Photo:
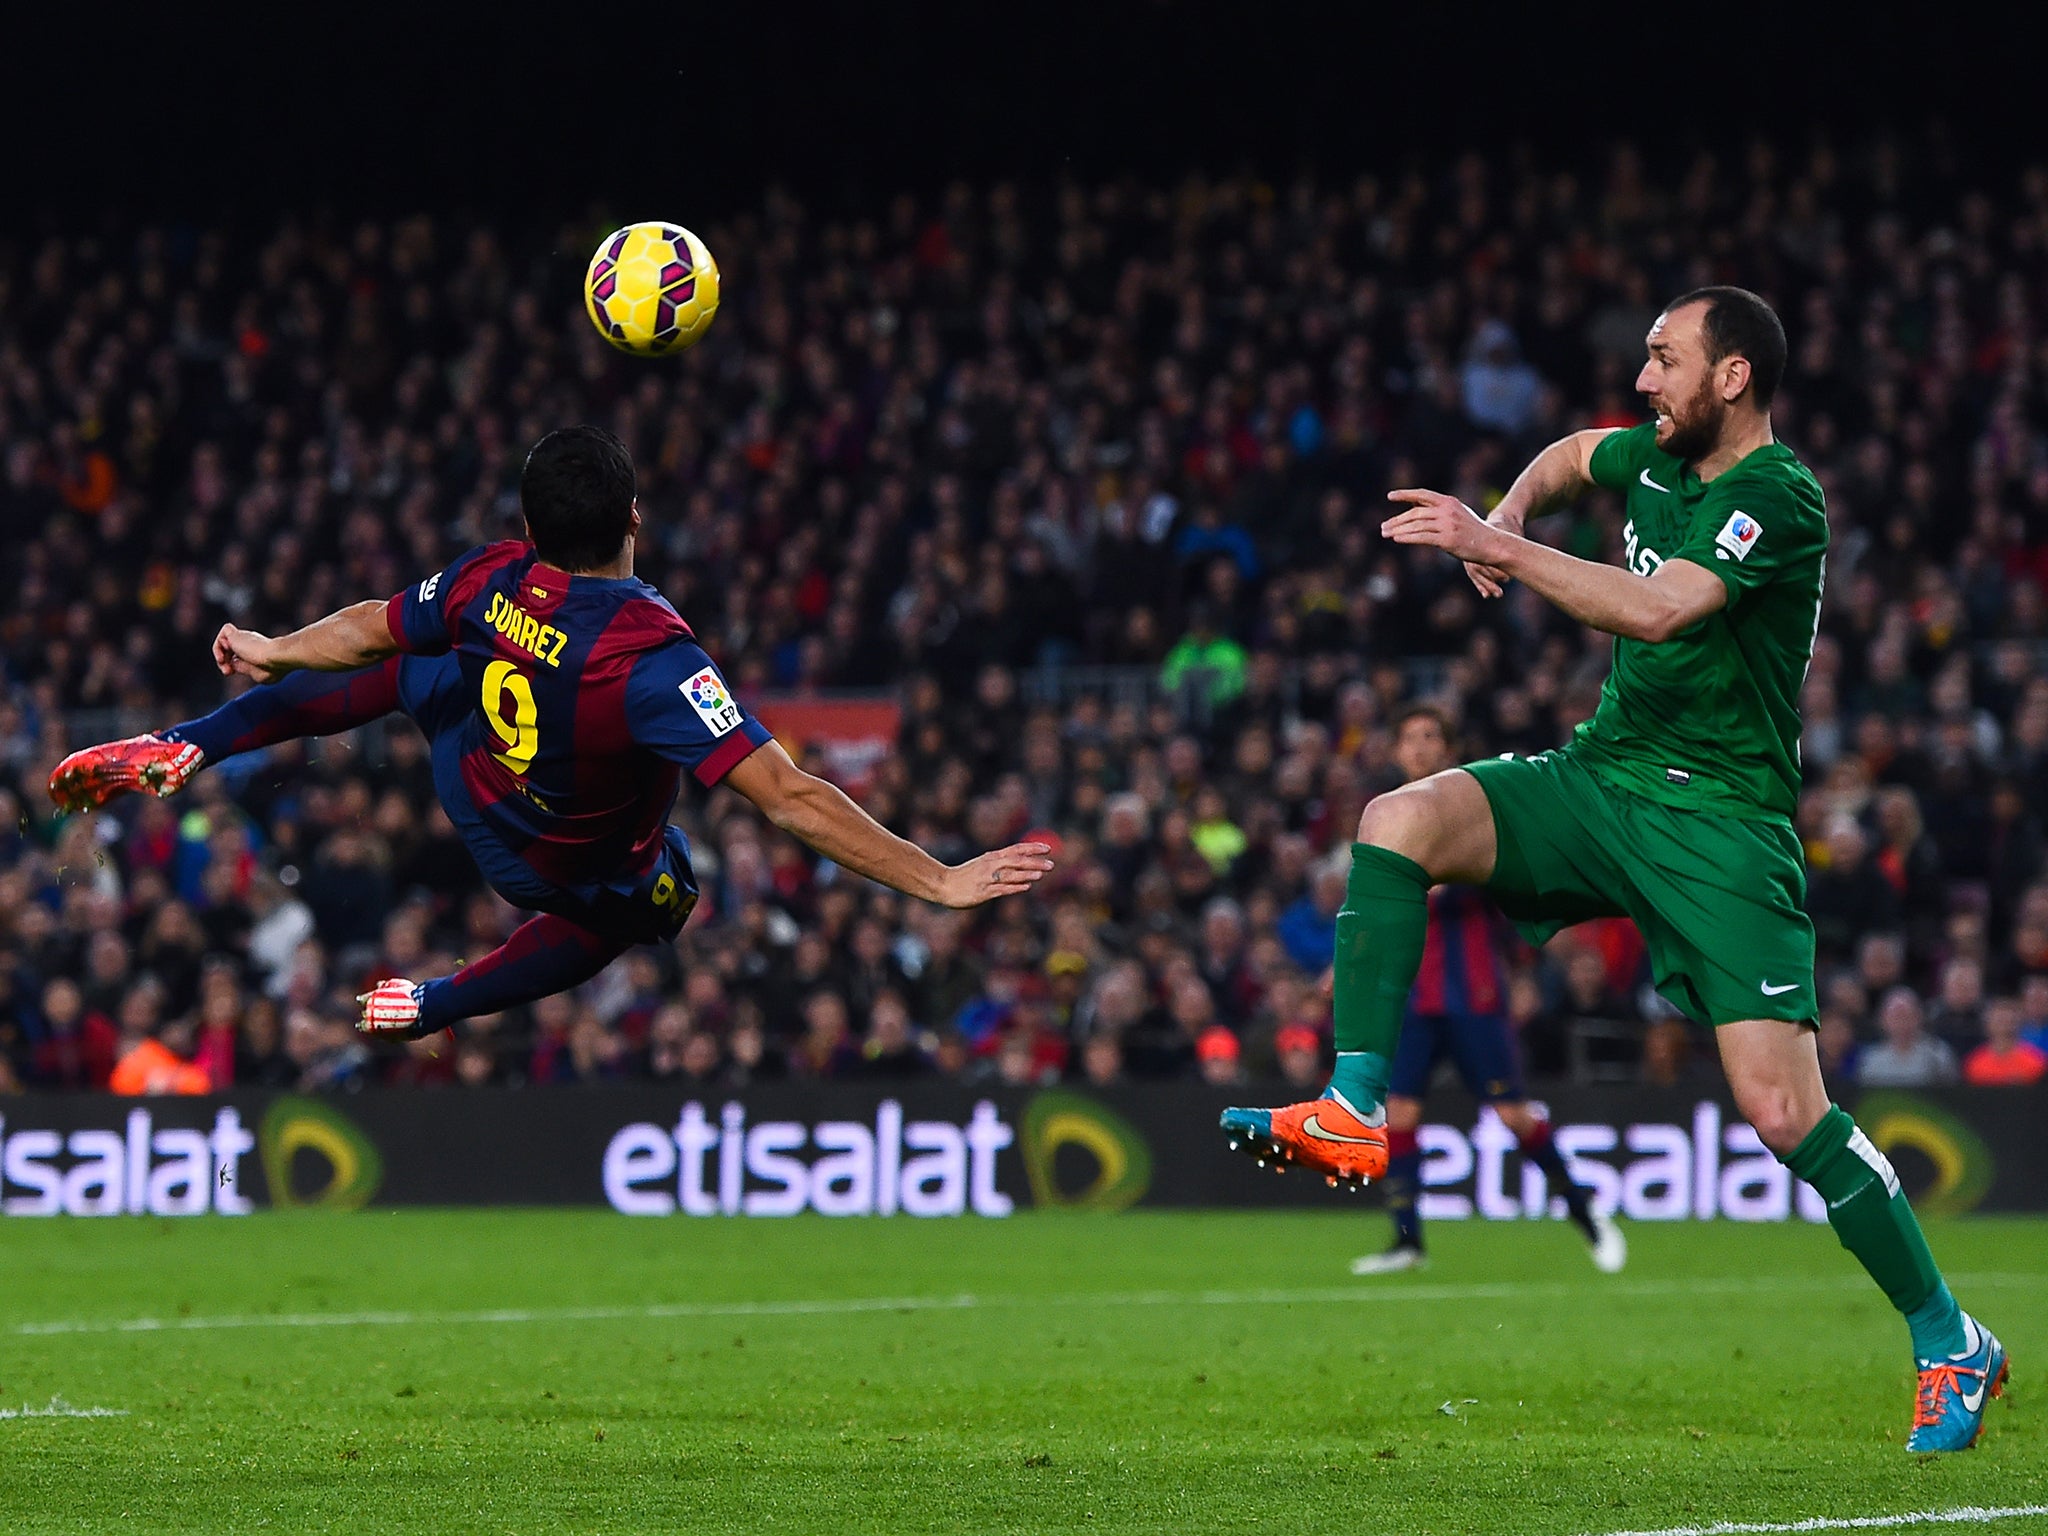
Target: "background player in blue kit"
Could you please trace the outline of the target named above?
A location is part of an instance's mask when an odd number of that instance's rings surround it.
[[[205,764],[294,737],[335,734],[402,709],[430,739],[436,793],[485,877],[507,901],[537,914],[495,951],[435,980],[384,979],[362,998],[364,1030],[417,1036],[579,985],[635,944],[673,941],[697,900],[687,840],[668,820],[686,769],[704,788],[726,782],[784,829],[845,868],[922,899],[961,908],[1029,889],[1052,866],[1045,844],[1021,843],[949,867],[883,828],[833,785],[801,771],[739,702],[672,606],[632,572],[639,516],[632,458],[611,433],[581,425],[546,435],[527,456],[520,489],[528,537],[475,548],[388,601],[361,602],[281,638],[224,625],[213,646],[218,670],[259,684],[198,721],[72,753],[52,774],[49,793],[60,806],[80,811],[132,790],[172,794]]]
[[[1506,979],[1500,953],[1510,938],[1500,914],[1478,888],[1446,885],[1431,891],[1424,953],[1391,1068],[1386,1106],[1390,1165],[1383,1183],[1396,1234],[1391,1248],[1353,1261],[1353,1274],[1378,1275],[1420,1268],[1426,1262],[1418,1203],[1421,1156],[1417,1140],[1424,1099],[1438,1062],[1449,1056],[1467,1089],[1481,1104],[1491,1104],[1527,1158],[1542,1169],[1552,1194],[1563,1197],[1571,1219],[1586,1237],[1598,1269],[1617,1273],[1626,1262],[1626,1241],[1609,1215],[1593,1208],[1590,1191],[1573,1181],[1552,1139],[1546,1112],[1526,1097],[1518,1048],[1507,1017]],[[1396,719],[1394,757],[1406,783],[1416,782],[1457,764],[1449,716],[1431,705],[1415,705],[1404,710]]]

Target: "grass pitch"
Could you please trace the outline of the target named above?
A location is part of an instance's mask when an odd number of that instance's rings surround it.
[[[8,1531],[924,1531],[1584,1533],[2048,1503],[2048,1223],[1973,1219],[1931,1233],[1959,1295],[2013,1350],[2014,1376],[1977,1452],[1941,1459],[1904,1454],[1912,1381],[1902,1325],[1823,1227],[1635,1226],[1629,1272],[1600,1278],[1562,1224],[1436,1226],[1431,1271],[1388,1281],[1351,1281],[1346,1261],[1384,1242],[1383,1220],[1354,1214],[1023,1216],[1007,1221],[637,1221],[594,1212],[512,1211],[6,1223],[0,1232],[0,1526]],[[2048,1531],[2045,1516],[1998,1520],[1991,1532]]]

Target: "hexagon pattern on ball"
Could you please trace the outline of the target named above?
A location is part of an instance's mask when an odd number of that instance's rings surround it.
[[[685,350],[702,338],[715,316],[719,301],[719,271],[707,248],[692,232],[678,225],[656,221],[632,224],[607,236],[594,255],[584,277],[586,309],[599,334],[621,350],[640,356],[660,356]]]

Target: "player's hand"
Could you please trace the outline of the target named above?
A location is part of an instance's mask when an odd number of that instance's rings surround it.
[[[1458,499],[1425,489],[1406,489],[1390,492],[1389,500],[1409,508],[1382,523],[1381,535],[1397,543],[1435,547],[1469,565],[1486,569],[1494,595],[1499,595],[1505,578],[1496,564],[1510,534],[1501,526],[1486,522]]]
[[[1027,891],[1054,867],[1049,844],[1026,842],[982,854],[976,858],[948,868],[937,900],[944,906],[958,909],[978,906],[994,899]]]
[[[243,675],[258,683],[274,682],[292,669],[277,661],[277,642],[269,636],[228,624],[221,627],[213,646],[213,655],[219,670],[223,676]]]

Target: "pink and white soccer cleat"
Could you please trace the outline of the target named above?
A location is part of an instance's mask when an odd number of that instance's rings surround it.
[[[420,1012],[419,987],[402,977],[381,981],[369,992],[358,996],[357,1001],[362,1007],[362,1014],[356,1026],[359,1031],[369,1034],[410,1034],[416,1030]]]

